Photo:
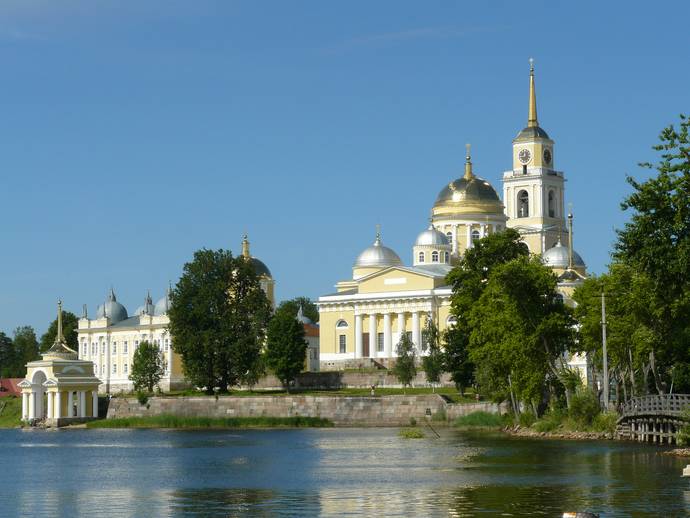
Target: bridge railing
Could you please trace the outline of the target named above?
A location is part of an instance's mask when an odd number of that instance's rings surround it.
[[[690,395],[686,394],[666,394],[662,395],[654,395],[635,397],[623,405],[621,409],[621,416],[646,415],[656,415],[679,416],[690,404]]]

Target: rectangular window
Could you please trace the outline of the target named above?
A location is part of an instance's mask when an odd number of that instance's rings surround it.
[[[339,335],[339,353],[343,354],[346,353],[346,335]]]
[[[128,365],[126,362],[123,367],[125,375],[126,374],[128,373]]]
[[[166,339],[165,342],[165,351],[167,352],[169,349],[169,339]]]
[[[139,341],[135,341],[134,343],[135,351],[138,346],[139,344]]]
[[[97,350],[96,347],[95,343],[92,343],[91,352],[92,355],[95,355]]]
[[[123,343],[123,353],[126,354],[128,353],[128,343],[129,342],[125,341]]]
[[[105,354],[106,350],[105,349],[105,344],[103,343],[101,343],[101,354]]]
[[[113,364],[112,369],[112,373],[117,373],[117,365],[115,364]]]
[[[378,333],[377,336],[377,352],[384,352],[384,333]]]
[[[115,342],[113,342],[112,349],[112,353],[113,355],[117,354],[117,343]]]

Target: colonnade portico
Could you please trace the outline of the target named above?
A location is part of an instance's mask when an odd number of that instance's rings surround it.
[[[54,420],[66,418],[98,418],[98,395],[96,390],[61,390],[55,387],[51,387],[43,391],[22,391],[22,419],[26,421],[38,419]],[[89,405],[86,400],[90,398]]]
[[[355,313],[355,358],[392,358],[397,356],[396,347],[401,335],[406,332],[411,331],[411,338],[418,355],[422,355],[422,333],[423,319],[427,319],[428,311],[423,310],[411,311],[362,311]],[[365,353],[364,346],[364,317],[368,320],[367,330],[368,334],[368,357]],[[379,352],[379,325],[382,321],[383,331],[383,350]],[[410,331],[406,328],[407,315],[411,315],[412,327]],[[393,333],[393,318],[397,319],[396,333]]]

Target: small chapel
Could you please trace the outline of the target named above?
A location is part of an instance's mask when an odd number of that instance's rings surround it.
[[[32,426],[58,427],[88,421],[98,417],[98,388],[101,382],[94,374],[94,364],[90,361],[78,359],[78,353],[68,346],[63,334],[62,317],[62,302],[58,301],[57,332],[53,345],[42,355],[42,359],[27,363],[27,376],[19,383],[22,393],[22,421]]]

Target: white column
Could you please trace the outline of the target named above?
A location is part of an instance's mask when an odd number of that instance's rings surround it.
[[[68,393],[68,401],[67,416],[65,417],[73,417],[73,403],[74,405],[73,396],[73,391],[70,390]]]
[[[369,354],[371,358],[377,358],[377,317],[376,313],[370,313],[369,316]]]
[[[392,355],[391,353],[392,347],[392,328],[391,317],[390,313],[384,313],[384,356],[389,359]]]
[[[29,400],[30,394],[26,392],[22,392],[22,419],[26,420],[29,419]]]
[[[172,341],[168,338],[168,374],[169,384],[170,384],[172,379],[173,357]],[[171,385],[169,385],[169,390],[173,389],[172,388]]]
[[[453,239],[452,248],[452,253],[457,255],[458,251],[458,247],[457,243],[458,239],[458,235],[457,231],[458,225],[453,225],[452,230]]]
[[[62,417],[61,412],[61,407],[62,399],[61,392],[57,391],[55,395],[55,401],[54,416],[56,419]]]
[[[54,409],[53,406],[53,401],[54,393],[52,392],[46,392],[47,400],[47,413],[46,418],[50,419],[53,418]]]
[[[79,413],[78,417],[86,417],[86,392],[82,390],[83,391],[79,391]]]
[[[29,401],[29,410],[28,414],[30,420],[31,419],[35,418],[35,393],[33,390],[33,386],[30,394]]]
[[[405,313],[400,311],[397,315],[397,327],[398,343],[405,331]],[[393,356],[397,356],[397,350],[394,346]],[[397,342],[395,345],[397,346]]]
[[[413,321],[412,322],[412,340],[418,352],[421,350],[420,327],[420,316],[418,311],[414,311],[412,314]]]
[[[362,330],[363,318],[362,314],[356,314],[355,317],[355,358],[362,358],[363,353],[362,334]]]
[[[98,418],[98,396],[97,391],[92,391],[92,417],[96,418],[97,416]]]
[[[110,342],[107,338],[104,342],[105,344],[105,356],[104,360],[105,366],[105,371],[106,391],[110,392],[111,367],[111,357]]]
[[[472,229],[471,224],[467,224],[466,226],[467,244],[467,249],[469,249],[473,247],[472,242],[472,237],[471,232],[472,234]]]

